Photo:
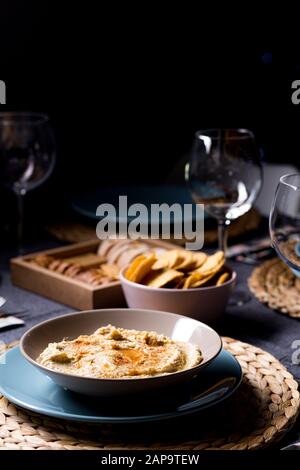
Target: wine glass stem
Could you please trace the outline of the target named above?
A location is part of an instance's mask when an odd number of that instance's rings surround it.
[[[17,238],[18,250],[19,254],[22,254],[23,250],[23,241],[24,219],[24,197],[26,192],[24,190],[20,190],[16,192],[17,200]]]
[[[218,222],[218,248],[224,252],[224,253],[226,257],[227,247],[227,234],[228,236],[226,221],[222,219],[219,219]]]

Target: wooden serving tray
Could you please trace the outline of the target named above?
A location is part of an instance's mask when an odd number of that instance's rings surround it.
[[[97,308],[104,308],[124,306],[126,305],[121,286],[119,281],[112,282],[108,285],[100,286],[92,286],[79,280],[71,278],[43,267],[33,265],[27,262],[34,256],[41,255],[49,255],[58,258],[70,258],[74,256],[90,252],[96,252],[101,242],[100,240],[92,240],[58,248],[43,251],[11,259],[10,263],[12,283],[17,286],[31,291],[56,301],[80,310],[85,310]],[[141,240],[150,247],[158,247],[168,249],[174,249],[174,245],[170,243],[159,240],[150,240]]]

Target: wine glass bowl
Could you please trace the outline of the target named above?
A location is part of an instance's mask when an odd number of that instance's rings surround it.
[[[259,150],[256,145],[254,136],[251,131],[244,129],[211,129],[196,132],[188,166],[186,170],[186,178],[194,201],[199,204],[203,204],[206,212],[218,220],[219,228],[219,248],[226,252],[226,226],[239,217],[249,211],[259,193],[262,183],[262,170]]]
[[[19,112],[18,113],[2,112],[0,115],[0,160],[1,178],[4,185],[9,188],[17,192],[21,191],[25,192],[36,187],[44,182],[52,172],[55,160],[55,150],[54,137],[49,124],[48,116],[44,114]]]
[[[23,228],[23,198],[28,191],[35,188],[40,185],[49,177],[53,170],[56,158],[55,143],[54,135],[49,123],[49,119],[47,115],[39,113],[25,112],[0,112],[0,177],[2,185],[11,190],[16,194],[18,202],[18,240],[21,241]]]
[[[300,174],[295,173],[282,176],[277,187],[270,212],[269,224],[270,234],[272,245],[278,255],[292,270],[295,275],[300,276]]]

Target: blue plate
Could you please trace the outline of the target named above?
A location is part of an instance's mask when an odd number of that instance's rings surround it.
[[[216,404],[228,397],[236,390],[242,379],[241,367],[235,358],[228,352],[223,350],[215,360],[203,370],[199,376],[183,386],[161,391],[157,394],[133,396],[124,397],[120,400],[91,398],[65,390],[53,382],[23,358],[18,347],[6,352],[0,363],[0,393],[13,403],[26,409],[45,415],[67,420],[80,421],[92,423],[133,423],[162,420],[179,417],[197,412]]]
[[[145,224],[150,222],[151,204],[160,204],[165,203],[170,206],[175,203],[179,203],[183,213],[184,204],[192,204],[193,202],[190,194],[186,186],[182,185],[158,185],[154,186],[147,185],[143,186],[122,186],[110,188],[96,188],[73,196],[71,203],[73,210],[82,215],[89,218],[99,220],[99,216],[96,216],[96,210],[99,205],[105,203],[113,204],[117,211],[119,204],[119,196],[127,195],[127,203],[128,207],[133,204],[140,203],[145,205],[149,216],[143,221],[143,214],[139,214],[139,219],[141,223]],[[117,212],[116,217],[116,221],[125,221],[130,222],[134,217],[127,216],[125,219]],[[186,222],[195,220],[196,213],[194,203],[192,217],[185,216]],[[177,220],[177,216],[171,213],[171,223],[181,222],[181,218]],[[155,220],[152,215],[152,223],[160,223],[160,220]]]

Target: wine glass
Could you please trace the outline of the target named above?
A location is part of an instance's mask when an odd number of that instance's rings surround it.
[[[35,188],[43,183],[50,175],[54,167],[56,154],[54,136],[50,126],[48,116],[44,114],[28,112],[0,112],[0,176],[2,184],[11,190],[16,194],[18,203],[18,221],[17,234],[20,249],[23,233],[24,211],[24,197],[28,191]]]
[[[272,245],[281,259],[289,266],[295,275],[300,276],[300,173],[296,174],[290,174],[282,176],[277,187],[271,208],[269,222],[269,226]]]
[[[219,247],[226,255],[227,241],[227,225],[250,210],[260,190],[262,183],[262,169],[259,150],[256,145],[254,135],[248,129],[210,129],[196,132],[189,162],[186,168],[186,178],[194,201],[199,204],[204,204],[204,210],[218,221],[218,241]]]

